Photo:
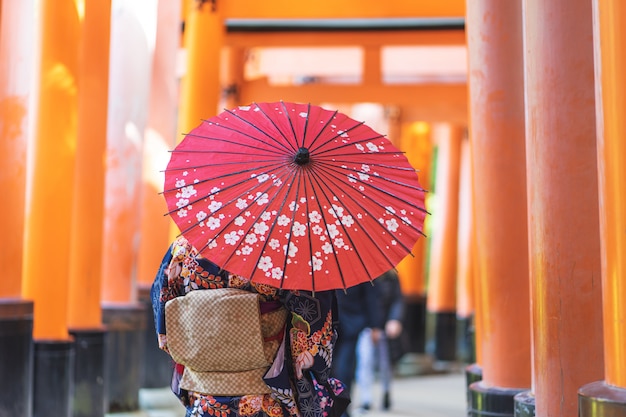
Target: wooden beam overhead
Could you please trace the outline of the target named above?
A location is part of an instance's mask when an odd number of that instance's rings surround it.
[[[348,32],[344,31],[330,32],[307,31],[303,32],[227,32],[224,39],[224,46],[249,47],[282,47],[313,46],[317,47],[332,46],[403,46],[411,45],[420,46],[435,46],[466,45],[465,30],[400,30],[388,31],[382,30],[380,31],[360,31]]]
[[[281,19],[325,19],[358,18],[392,18],[415,17],[465,17],[465,0],[411,1],[389,0],[385,1],[375,0],[318,0],[314,2],[286,0],[217,0],[217,4],[224,19],[235,18],[260,19],[266,18]]]
[[[241,85],[239,101],[246,104],[255,101],[280,101],[309,102],[314,104],[327,103],[347,103],[374,102],[386,105],[394,105],[409,109],[411,120],[434,121],[449,121],[463,124],[467,122],[467,86],[463,84],[399,84],[395,85],[376,84],[365,87],[360,84],[352,85],[330,84],[309,84],[289,86],[281,86],[269,85],[265,79],[245,82]]]

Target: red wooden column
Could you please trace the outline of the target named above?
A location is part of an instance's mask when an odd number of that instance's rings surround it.
[[[146,307],[138,302],[137,273],[137,262],[141,237],[140,221],[141,217],[142,167],[144,134],[148,117],[152,64],[156,33],[157,0],[128,1],[122,0],[111,0],[111,19],[109,93],[106,158],[104,223],[102,265],[102,292],[103,322],[108,329],[107,356],[116,359],[108,363],[109,384],[107,412],[135,411],[139,408],[140,371],[145,345]]]
[[[73,389],[73,377],[72,373],[74,346],[68,332],[67,321],[70,232],[72,215],[72,202],[76,139],[78,52],[80,36],[79,17],[75,2],[70,0],[43,0],[40,5],[41,21],[40,32],[41,36],[40,63],[38,78],[39,93],[32,154],[26,203],[23,267],[24,280],[23,285],[24,297],[34,300],[34,368],[33,415],[68,415],[71,406],[70,395]]]
[[[219,2],[204,2],[192,1],[188,7],[185,23],[184,46],[186,50],[186,66],[181,85],[181,97],[178,124],[178,131],[184,134],[200,124],[201,120],[217,115],[221,92],[220,79],[220,69],[221,49],[223,44],[224,26],[220,13],[220,9],[224,5]]]
[[[102,383],[105,373],[105,352],[106,330],[102,324],[101,297],[101,268],[105,169],[104,160],[106,144],[109,59],[110,12],[111,0],[93,0],[85,2],[80,17],[81,34],[78,50],[78,108],[76,158],[70,240],[67,326],[75,342],[74,373],[73,417],[96,417],[104,415],[105,387]]]
[[[0,403],[9,415],[31,416],[32,380],[33,361],[32,357],[33,301],[22,298],[22,271],[25,197],[26,192],[27,146],[32,133],[30,121],[35,117],[34,110],[28,101],[35,95],[30,82],[36,74],[34,65],[36,54],[34,25],[29,24],[35,11],[34,0],[19,1],[0,1],[0,188],[6,195],[8,204],[4,204],[0,218],[0,231],[4,240],[0,254],[0,270],[4,271],[0,291],[0,357],[3,362],[2,370],[12,378],[0,378]]]
[[[176,122],[178,102],[177,58],[181,41],[181,0],[170,0],[158,2],[156,42],[153,59],[148,119],[145,134],[142,162],[143,162],[141,209],[142,213],[140,224],[141,236],[137,262],[138,299],[145,307],[146,320],[145,341],[146,345],[142,357],[142,388],[157,388],[169,385],[171,377],[171,358],[158,347],[150,296],[150,288],[163,257],[169,246],[170,240],[169,234],[173,223],[170,217],[165,215],[167,209],[164,198],[160,193],[163,189],[165,169],[176,140],[183,136],[177,130]]]
[[[467,28],[469,59],[470,129],[474,183],[474,228],[478,250],[480,298],[481,308],[477,311],[476,321],[480,323],[481,333],[476,341],[482,351],[481,362],[482,380],[469,385],[470,413],[492,413],[514,416],[514,395],[529,390],[531,383],[530,320],[525,147],[522,30],[522,14],[521,1],[478,0],[467,2]]]
[[[473,344],[473,326],[475,306],[474,299],[474,270],[473,266],[474,260],[472,247],[474,227],[473,223],[472,182],[471,167],[470,144],[468,138],[464,138],[461,145],[460,156],[459,181],[459,200],[457,246],[457,258],[456,311],[461,339],[457,345],[460,349],[458,358],[464,362],[474,361]]]
[[[465,134],[464,128],[444,123],[433,124],[432,130],[433,140],[437,147],[437,161],[435,177],[435,204],[428,208],[432,213],[431,242],[429,276],[427,303],[427,310],[435,316],[435,349],[434,354],[435,360],[443,364],[456,360],[456,329],[457,325],[456,310],[457,235],[458,229],[459,177],[461,144]]]
[[[405,326],[408,354],[403,357],[400,370],[406,369],[406,372],[421,372],[421,368],[429,366],[429,360],[426,356],[426,305],[427,301],[426,280],[427,245],[430,238],[429,227],[432,216],[427,216],[425,223],[425,233],[429,236],[425,239],[419,239],[412,249],[413,256],[406,256],[397,266],[398,273],[405,304]],[[425,189],[430,189],[432,174],[432,168],[433,148],[430,125],[422,121],[405,123],[401,126],[398,147],[404,152],[412,166],[417,170],[420,182]],[[430,199],[431,195],[427,193],[427,210]]]
[[[600,2],[596,0],[594,4],[594,38],[596,73],[596,105],[598,144],[598,162],[600,205],[604,338],[604,380],[595,381],[582,387],[579,391],[579,415],[583,417],[603,415],[626,415],[626,266],[624,232],[626,228],[626,197],[623,191],[626,187],[626,121],[624,117],[626,110],[626,81],[623,75],[626,70],[626,6],[623,2],[613,0]]]
[[[539,417],[567,417],[577,415],[577,390],[585,384],[602,379],[604,367],[603,352],[601,262],[598,199],[598,175],[597,171],[592,18],[592,2],[585,0],[524,0],[524,52],[526,91],[526,129],[530,265],[531,274],[533,369],[532,389],[535,399],[535,415]]]

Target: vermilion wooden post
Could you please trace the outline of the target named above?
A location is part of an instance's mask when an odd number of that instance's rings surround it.
[[[180,47],[181,29],[181,0],[158,2],[157,29],[154,56],[152,62],[152,76],[148,118],[145,136],[143,156],[142,197],[141,201],[142,213],[140,225],[141,237],[137,262],[138,300],[145,306],[146,324],[145,335],[145,347],[142,357],[142,378],[141,387],[146,388],[157,388],[166,386],[170,383],[172,366],[170,357],[158,347],[151,303],[150,288],[163,257],[169,245],[169,234],[172,223],[171,217],[166,215],[167,209],[164,198],[160,193],[163,189],[163,173],[176,140],[182,136],[176,129],[178,99],[177,58]]]
[[[152,284],[161,260],[169,244],[169,229],[171,225],[170,217],[166,215],[167,209],[164,198],[159,194],[163,189],[163,174],[170,156],[170,151],[183,135],[177,129],[177,114],[179,91],[176,65],[180,42],[181,0],[159,2],[158,9],[156,40],[152,66],[149,108],[143,154],[141,240],[138,257],[138,283],[140,287],[148,287]]]
[[[141,384],[141,365],[145,347],[146,307],[138,302],[137,273],[137,261],[141,236],[140,221],[141,217],[142,165],[144,136],[148,115],[150,93],[152,64],[156,33],[157,0],[139,0],[130,2],[123,0],[112,0],[111,7],[110,67],[105,186],[105,217],[103,234],[102,285],[103,322],[108,329],[107,356],[116,360],[108,362],[108,377],[107,413],[133,411],[139,409],[139,391]]]
[[[626,69],[626,5],[619,1],[595,1],[594,5],[594,38],[596,73],[596,105],[598,145],[598,164],[600,204],[604,338],[604,380],[593,382],[579,389],[579,415],[585,417],[603,415],[626,415],[626,266],[624,232],[626,228],[626,199],[622,190],[626,189],[626,121],[623,116],[626,109],[626,81],[623,76]]]
[[[526,133],[531,287],[533,364],[532,390],[535,400],[535,416],[566,417],[577,415],[577,391],[583,385],[603,378],[602,281],[598,199],[598,175],[597,171],[592,18],[592,2],[584,0],[524,0],[524,58],[526,89]]]
[[[242,104],[240,101],[241,89],[243,85],[245,58],[245,49],[240,47],[231,46],[224,49],[222,56],[221,83],[222,96],[220,102],[220,107],[230,109]]]
[[[23,267],[24,281],[24,297],[34,300],[34,370],[33,415],[68,415],[71,408],[70,394],[73,388],[73,343],[69,336],[67,325],[67,315],[70,233],[72,214],[72,201],[76,140],[78,55],[78,44],[80,39],[79,18],[74,1],[68,0],[55,1],[45,0],[40,4],[41,28],[40,70],[38,79],[39,91],[33,146],[26,205]]]
[[[457,241],[457,256],[456,313],[459,324],[461,339],[457,345],[460,349],[459,358],[464,362],[470,362],[474,361],[473,344],[473,336],[474,297],[473,290],[474,271],[473,264],[474,260],[472,251],[473,237],[472,186],[470,147],[469,139],[465,138],[462,142],[460,153],[459,186],[458,230]]]
[[[40,89],[31,172],[30,193],[27,197],[25,224],[24,255],[24,296],[35,301],[34,338],[58,340],[68,338],[66,319],[68,273],[69,235],[72,213],[72,190],[76,141],[76,115],[77,109],[76,84],[79,30],[78,18],[70,0],[64,0],[56,8],[48,1],[44,2],[42,13],[44,35],[41,50],[41,71],[39,77]]]
[[[78,109],[76,160],[71,228],[68,317],[67,322],[70,329],[92,329],[101,327],[101,277],[105,171],[104,160],[106,148],[109,59],[110,10],[111,0],[95,0],[86,3],[81,24],[81,39],[79,52]]]
[[[459,180],[460,154],[461,145],[465,132],[463,128],[442,123],[433,124],[432,134],[434,142],[438,148],[435,181],[435,202],[430,209],[433,213],[432,224],[428,293],[427,298],[427,310],[435,315],[435,359],[444,363],[456,360],[456,329],[457,325],[456,312],[456,286]]]
[[[185,28],[183,43],[186,55],[184,72],[181,81],[180,101],[177,126],[178,132],[184,135],[200,124],[201,120],[210,118],[219,112],[221,88],[220,82],[221,60],[221,49],[223,45],[224,31],[224,25],[220,13],[220,8],[223,4],[216,2],[198,2],[191,0],[186,0]],[[170,241],[181,233],[178,228],[172,221],[170,229]]]
[[[36,74],[34,63],[37,52],[35,45],[35,26],[27,23],[31,21],[35,9],[34,0],[19,1],[0,1],[0,189],[9,196],[0,216],[0,231],[5,242],[0,253],[0,270],[4,271],[0,287],[0,355],[3,375],[11,375],[11,378],[0,378],[0,403],[7,415],[22,415],[28,417],[32,415],[33,367],[33,301],[22,298],[22,270],[25,197],[26,193],[27,147],[28,141],[33,135],[31,125],[35,115],[33,107],[29,102],[35,95],[31,82]]]
[[[425,354],[426,336],[426,250],[430,236],[417,240],[412,250],[412,256],[405,257],[400,263],[397,268],[405,303],[405,330],[409,353],[403,359],[403,364],[407,367],[420,366],[421,359],[427,359],[419,356]],[[430,125],[425,122],[404,123],[400,130],[400,139],[397,145],[405,154],[411,164],[417,171],[421,186],[427,190],[430,188],[433,151]],[[424,229],[424,233],[429,235],[428,228],[431,216],[426,217]]]
[[[184,44],[187,56],[185,71],[181,83],[181,97],[178,124],[178,131],[185,134],[200,124],[201,120],[217,115],[220,98],[220,62],[224,33],[224,26],[220,13],[221,2],[194,2],[189,6],[185,20]]]
[[[109,64],[110,0],[93,0],[85,2],[80,19],[81,33],[78,53],[79,61],[77,82],[78,108],[76,157],[70,242],[67,327],[75,340],[74,393],[72,401],[73,417],[104,417],[105,387],[103,383],[105,372],[105,349],[106,331],[102,325],[101,298],[101,277],[105,171],[104,160],[106,145]]]
[[[522,28],[521,0],[502,2],[495,0],[467,1],[467,20],[469,92],[470,129],[474,183],[474,224],[479,268],[480,308],[477,312],[476,321],[481,330],[476,342],[481,348],[481,380],[469,385],[470,415],[493,414],[514,416],[514,395],[528,390],[531,385],[531,362],[526,172],[524,121],[524,110]]]

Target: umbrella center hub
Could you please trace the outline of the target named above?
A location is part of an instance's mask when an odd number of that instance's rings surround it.
[[[299,148],[295,156],[294,161],[297,164],[301,166],[309,163],[310,161],[310,154],[308,149],[304,147],[300,147],[302,148]]]

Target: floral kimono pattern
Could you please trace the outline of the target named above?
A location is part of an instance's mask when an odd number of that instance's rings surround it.
[[[259,293],[262,306],[280,303],[289,313],[283,338],[284,349],[279,350],[275,360],[263,379],[272,393],[237,396],[213,396],[208,393],[187,391],[178,386],[184,368],[176,363],[171,388],[187,409],[187,417],[205,416],[228,417],[248,416],[253,417],[272,417],[293,416],[303,417],[340,416],[349,403],[349,395],[342,383],[330,376],[333,346],[336,339],[335,320],[335,291],[316,292],[314,297],[309,291],[284,291],[262,284],[253,283],[241,277],[219,269],[216,265],[199,255],[196,249],[181,237],[174,242],[164,257],[152,287],[151,294],[159,347],[167,352],[167,333],[165,325],[165,302],[196,290],[208,290],[220,288],[236,288]]]

